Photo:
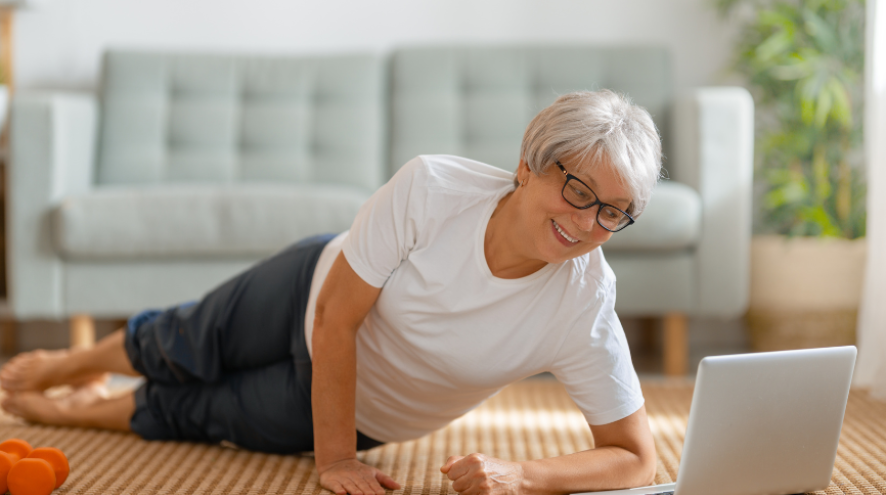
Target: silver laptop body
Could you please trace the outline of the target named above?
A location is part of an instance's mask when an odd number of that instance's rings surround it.
[[[700,362],[676,484],[595,493],[613,495],[640,495],[672,492],[676,495],[782,495],[824,490],[830,482],[857,352],[854,346],[709,357]]]

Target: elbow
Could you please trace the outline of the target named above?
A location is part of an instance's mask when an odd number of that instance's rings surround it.
[[[650,447],[633,449],[624,448],[630,456],[630,460],[624,464],[625,468],[625,473],[624,482],[629,485],[621,488],[633,488],[652,485],[654,483],[657,472],[658,462],[656,449],[654,445]]]
[[[657,468],[657,461],[653,458],[651,461],[641,456],[637,455],[629,469],[625,471],[625,475],[621,483],[617,488],[622,489],[627,489],[653,485],[655,479]]]
[[[635,448],[634,452],[638,459],[637,478],[638,486],[646,486],[654,484],[658,466],[658,455],[654,440],[647,426],[645,437]]]
[[[657,463],[654,458],[653,461],[646,464],[643,473],[643,477],[641,483],[645,486],[654,484],[657,470]]]
[[[646,452],[638,455],[638,460],[639,466],[636,472],[636,478],[637,486],[646,486],[654,484],[657,471],[657,454],[654,447],[651,452]]]

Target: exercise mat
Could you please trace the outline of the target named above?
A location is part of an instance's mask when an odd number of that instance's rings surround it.
[[[5,415],[0,420],[0,438],[21,437],[35,446],[58,446],[70,457],[71,475],[56,494],[322,494],[311,455],[269,455],[220,446],[180,442],[146,442],[131,434],[93,430],[29,425]],[[404,487],[393,495],[423,495],[454,494],[447,478],[438,471],[448,456],[478,452],[514,461],[555,456],[591,448],[594,444],[588,426],[559,383],[551,379],[534,378],[509,386],[479,408],[440,431],[414,441],[386,445],[358,454],[362,460],[394,476]],[[822,494],[886,494],[886,404],[871,400],[865,390],[851,392],[831,485]],[[691,382],[648,381],[643,383],[651,425],[659,455],[656,484],[675,480],[692,394]]]

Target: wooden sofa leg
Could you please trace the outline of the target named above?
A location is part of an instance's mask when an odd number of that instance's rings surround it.
[[[70,344],[71,348],[78,348],[76,347],[87,348],[92,347],[95,343],[95,323],[91,316],[84,314],[71,315],[69,326]]]
[[[664,345],[663,349],[664,373],[668,376],[682,376],[686,374],[688,366],[688,339],[687,318],[685,314],[681,313],[669,313],[664,316],[663,329],[664,327]]]
[[[659,320],[655,317],[642,317],[638,319],[640,331],[640,345],[642,349],[648,351],[657,347],[658,324]]]
[[[0,354],[5,355],[15,355],[18,351],[17,326],[15,320],[3,318],[4,319],[0,319]]]

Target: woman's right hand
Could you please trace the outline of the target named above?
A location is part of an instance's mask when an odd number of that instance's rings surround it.
[[[384,495],[384,488],[395,489],[401,487],[392,478],[376,469],[356,460],[357,430],[355,423],[356,372],[356,334],[366,316],[378,298],[381,290],[368,284],[351,268],[343,254],[339,253],[320,291],[316,305],[312,346],[312,404],[314,431],[315,459],[321,486],[339,495]]]
[[[339,495],[384,495],[386,488],[393,490],[399,489],[400,485],[392,478],[376,468],[367,465],[355,459],[345,459],[326,466],[321,470],[318,466],[320,482],[322,487]]]

